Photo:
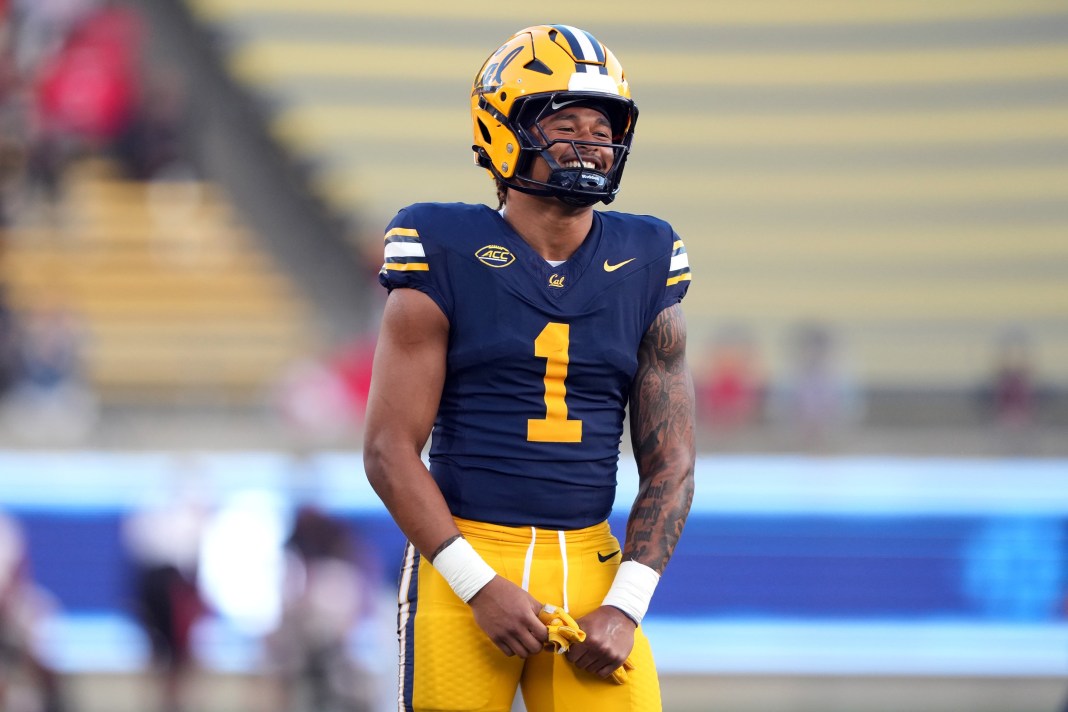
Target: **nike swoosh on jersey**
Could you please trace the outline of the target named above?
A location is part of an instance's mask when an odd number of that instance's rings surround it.
[[[619,549],[613,551],[606,555],[602,555],[599,551],[597,554],[598,558],[601,563],[605,563],[620,553]]]
[[[622,267],[631,262],[637,258],[631,258],[629,259],[614,265],[610,265],[606,259],[603,266],[603,267],[606,272],[612,272]]]

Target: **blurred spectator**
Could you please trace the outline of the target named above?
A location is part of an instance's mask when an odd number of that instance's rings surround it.
[[[20,82],[14,60],[13,41],[13,31],[4,0],[0,0],[0,229],[8,226],[11,221],[13,194],[21,177],[24,161],[24,132],[25,112],[19,104]]]
[[[138,616],[151,646],[154,671],[159,677],[163,712],[177,712],[188,707],[185,697],[194,662],[191,637],[194,625],[205,612],[197,584],[197,571],[203,535],[211,514],[212,507],[197,470],[187,462],[181,461],[175,465],[173,488],[163,502],[134,513],[125,521],[123,531],[124,543],[135,569],[134,591]]]
[[[27,115],[23,207],[41,214],[48,223],[57,225],[63,186],[63,177],[72,158],[80,153],[84,144],[90,137],[87,132],[104,101],[105,86],[113,82],[114,72],[109,71],[101,53],[93,51],[93,45],[80,42],[76,31],[93,11],[97,3],[84,0],[44,0],[44,2],[19,2],[17,16],[17,61],[28,96],[25,108]],[[119,106],[115,100],[110,100],[113,107]]]
[[[58,675],[43,658],[38,649],[37,633],[40,627],[55,608],[54,600],[33,582],[21,529],[15,520],[0,512],[0,710],[7,712],[61,712],[64,708]]]
[[[752,425],[757,415],[762,386],[762,378],[759,372],[758,358],[752,338],[744,328],[735,326],[723,329],[713,340],[706,363],[698,367],[697,386],[698,415],[701,422],[711,430],[719,432],[731,432]]]
[[[789,345],[789,359],[783,375],[777,379],[771,391],[768,405],[770,418],[784,429],[790,445],[811,452],[823,452],[835,449],[850,426],[856,423],[862,415],[863,406],[859,391],[843,360],[842,355],[831,331],[823,325],[807,324],[796,328]]]
[[[342,380],[352,411],[356,429],[362,428],[363,418],[365,414],[371,379],[371,370],[377,338],[375,333],[369,333],[353,339],[339,349],[332,360],[334,368]]]
[[[21,73],[30,74],[45,61],[59,51],[65,39],[74,27],[101,4],[101,0],[10,0],[11,18],[14,29],[15,58]]]
[[[115,152],[126,174],[136,180],[189,179],[194,175],[188,160],[183,133],[187,109],[184,86],[180,76],[172,70],[161,70],[149,75],[138,102],[129,119],[116,137]]]
[[[139,101],[141,46],[144,30],[140,16],[131,7],[109,3],[84,16],[72,27],[58,50],[42,62],[37,74],[36,95],[39,117],[46,131],[51,135],[72,137],[90,147],[101,148],[115,140],[131,121]]]
[[[6,109],[2,97],[0,97],[0,231],[10,227],[14,224],[15,205],[18,198],[17,193],[21,188],[21,182],[23,174],[24,144],[19,140],[17,131],[10,128],[9,113]],[[6,236],[0,236],[0,248],[7,243]]]
[[[309,356],[293,363],[284,371],[275,389],[274,400],[280,416],[299,447],[308,447],[349,442],[360,435],[370,383],[370,372],[376,340],[373,335],[358,337],[336,349],[321,356]]]
[[[357,712],[370,709],[372,686],[367,676],[354,659],[349,649],[350,635],[367,615],[372,591],[365,567],[361,565],[361,550],[353,532],[345,522],[329,513],[319,504],[317,473],[306,460],[298,459],[294,492],[297,503],[290,532],[285,544],[286,566],[283,580],[282,615],[278,627],[268,638],[268,648],[278,676],[279,690],[279,709],[285,712],[304,710],[311,712]]]
[[[984,403],[988,421],[992,422],[997,432],[998,447],[1004,454],[1017,455],[1025,454],[1033,450],[1040,395],[1031,340],[1023,330],[1011,327],[999,336],[994,349],[994,362],[990,381],[984,389]]]
[[[18,128],[11,125],[18,120],[8,109],[8,104],[0,94],[0,230],[10,227],[13,223],[14,213],[23,174],[24,144],[20,139]],[[0,244],[0,249],[5,245]]]
[[[0,404],[16,385],[20,375],[20,350],[21,336],[18,324],[18,319],[8,300],[7,288],[5,284],[0,281]]]
[[[284,370],[275,390],[275,402],[283,423],[298,446],[319,446],[341,442],[351,434],[355,427],[354,414],[343,379],[324,359],[309,356],[289,364]]]
[[[99,0],[14,0],[11,16],[11,38],[7,53],[0,56],[0,109],[4,132],[0,148],[0,183],[6,219],[40,219],[57,227],[61,226],[62,190],[67,167],[81,156],[106,150],[130,121],[139,100],[141,47],[144,31],[141,16],[131,4]]]
[[[66,443],[83,441],[95,425],[97,416],[97,399],[87,383],[83,369],[84,333],[75,315],[60,304],[51,304],[23,314],[22,327],[19,333],[17,377],[3,404],[3,415],[9,430],[19,438],[28,442]]]

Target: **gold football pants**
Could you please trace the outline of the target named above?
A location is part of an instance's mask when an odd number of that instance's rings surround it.
[[[408,544],[400,581],[399,613],[400,659],[399,709],[403,711],[509,712],[517,688],[521,688],[527,712],[658,712],[661,708],[659,684],[649,643],[639,626],[630,658],[635,667],[621,686],[574,667],[564,656],[545,651],[524,659],[504,655],[476,624],[469,607],[455,595],[442,576]],[[621,559],[620,546],[606,522],[585,529],[568,531],[497,526],[457,518],[459,530],[497,573],[529,591],[539,602],[561,606],[577,619],[598,607],[609,589]]]

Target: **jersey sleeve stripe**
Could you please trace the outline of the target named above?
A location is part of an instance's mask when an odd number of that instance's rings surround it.
[[[386,242],[403,241],[396,238],[416,238],[418,241],[419,235],[417,230],[413,228],[395,227],[386,232],[384,238]]]
[[[683,270],[688,270],[689,268],[687,251],[681,239],[674,241],[672,254],[669,268],[669,272],[673,273],[677,273]]]
[[[391,271],[402,272],[429,271],[429,265],[417,230],[413,228],[394,227],[385,234],[384,263],[381,272]]]
[[[666,286],[671,286],[680,282],[691,280],[690,270],[687,252],[684,244],[681,239],[676,239],[673,244],[673,250],[669,266],[669,272]]]
[[[429,271],[429,265],[425,262],[418,262],[396,263],[388,262],[383,265],[383,271]]]
[[[425,258],[425,253],[420,243],[402,242],[388,242],[384,249],[384,255],[387,261],[393,258],[414,257],[421,257]]]
[[[686,273],[677,275],[673,277],[669,277],[666,283],[666,286],[671,286],[679,283],[685,281],[691,281],[691,274],[688,270]]]

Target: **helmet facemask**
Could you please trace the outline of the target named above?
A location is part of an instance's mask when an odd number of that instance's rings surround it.
[[[555,197],[569,205],[583,207],[599,202],[610,203],[615,199],[633,136],[633,127],[638,110],[630,100],[571,92],[559,92],[548,97],[529,97],[516,101],[511,122],[519,142],[519,155],[515,176],[502,180],[509,188],[529,194]],[[541,122],[566,106],[590,107],[603,113],[612,125],[612,142],[571,139],[548,139]],[[611,165],[604,171],[584,166],[564,167],[572,158],[581,164],[585,161],[580,146],[589,146],[601,150],[609,149],[612,153]],[[531,177],[531,168],[539,156],[549,166],[550,174],[547,180],[539,181]],[[567,144],[569,148],[562,159],[554,158],[550,149],[559,144]]]

